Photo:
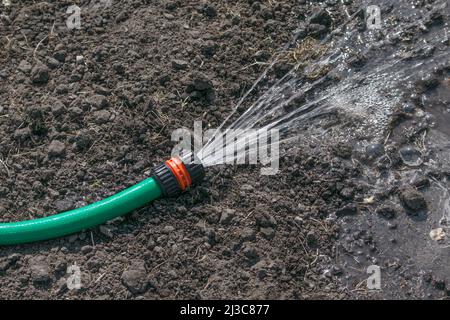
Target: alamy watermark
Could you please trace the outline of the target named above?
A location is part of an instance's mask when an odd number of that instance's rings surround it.
[[[278,173],[279,169],[279,159],[280,153],[279,148],[280,138],[279,131],[275,129],[268,130],[260,129],[237,129],[233,130],[227,129],[223,132],[215,129],[209,129],[203,132],[201,121],[195,121],[193,132],[186,128],[181,128],[173,131],[171,138],[172,141],[177,143],[172,151],[172,156],[180,155],[188,153],[195,153],[204,166],[226,164],[260,164],[266,166],[260,169],[261,175],[274,175]]]
[[[72,5],[67,8],[66,12],[69,16],[66,20],[66,25],[69,30],[80,29],[81,29],[82,14],[81,16],[82,9],[77,5]],[[87,10],[93,12],[97,11],[103,8],[106,8],[112,5],[112,0],[96,0],[90,3],[92,4],[87,8],[84,10]]]
[[[368,30],[381,29],[382,27],[381,22],[381,10],[379,6],[375,5],[371,5],[366,8],[366,25]]]
[[[381,290],[381,268],[377,265],[370,265],[367,269],[367,274],[371,275],[366,279],[367,289],[372,290]]]
[[[67,288],[70,290],[77,290],[81,289],[82,285],[81,278],[81,271],[80,267],[76,264],[72,264],[74,265],[70,265],[67,269],[67,274],[69,274],[69,276],[66,281]]]

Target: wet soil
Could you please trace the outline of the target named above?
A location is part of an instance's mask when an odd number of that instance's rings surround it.
[[[368,160],[351,140],[314,138],[285,148],[277,176],[260,176],[258,166],[211,166],[204,183],[177,199],[163,199],[102,226],[59,239],[32,244],[0,248],[0,299],[182,299],[233,298],[310,299],[447,298],[450,254],[445,244],[430,239],[429,231],[442,225],[448,206],[448,121],[448,64],[440,67],[426,79],[418,79],[402,90],[406,102],[413,104],[414,114],[405,111],[403,102],[383,133],[386,157]],[[170,140],[172,131],[183,126],[192,129],[194,120],[202,120],[204,127],[217,128],[279,50],[295,38],[322,38],[366,4],[355,1],[176,1],[74,1],[81,9],[81,29],[70,30],[66,25],[68,1],[49,2],[13,1],[11,8],[0,7],[0,222],[37,218],[78,207],[102,199],[149,176],[152,167],[168,157],[175,143]],[[400,33],[388,44],[393,48],[422,41],[432,29],[442,38],[448,22],[447,9],[439,9],[440,1],[414,1],[418,17],[411,17],[411,4],[401,0],[397,6],[380,0],[381,11],[394,21],[379,37],[394,30]],[[397,152],[407,144],[420,148],[426,161],[418,167],[409,168],[402,163]],[[381,290],[370,291],[365,284],[369,265],[381,266]],[[409,52],[416,61],[428,61],[434,55],[448,49],[448,39],[441,38],[430,52]],[[351,131],[358,125],[345,113],[323,120],[330,127],[334,122]],[[72,275],[67,269],[74,265],[80,267],[82,288],[73,291],[66,286]],[[364,14],[350,28],[364,28]],[[425,121],[427,113],[435,116],[436,121]],[[423,196],[426,206],[425,213],[420,205]],[[257,98],[257,91],[248,100]]]

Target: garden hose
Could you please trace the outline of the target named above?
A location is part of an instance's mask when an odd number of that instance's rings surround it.
[[[7,223],[0,223],[0,245],[11,245],[46,240],[71,234],[90,228],[130,212],[143,206],[148,203],[161,197],[171,197],[176,196],[185,191],[192,185],[200,183],[205,174],[203,166],[192,154],[181,157],[174,157],[154,169],[152,177],[101,201],[76,209],[62,213],[38,219]]]

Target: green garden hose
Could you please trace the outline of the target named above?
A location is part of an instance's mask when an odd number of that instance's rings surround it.
[[[153,177],[147,179],[115,195],[87,206],[62,213],[38,219],[18,222],[0,223],[0,245],[11,245],[50,239],[71,234],[98,225],[139,208],[152,201],[164,196],[175,196],[184,191],[194,183],[200,182],[204,175],[203,166],[178,158],[172,158],[162,165],[155,168]]]

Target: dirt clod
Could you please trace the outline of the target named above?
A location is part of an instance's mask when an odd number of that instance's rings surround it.
[[[420,192],[415,189],[411,188],[409,188],[401,192],[400,197],[401,200],[405,207],[411,210],[418,211],[416,210],[424,209],[428,206],[424,197]]]

